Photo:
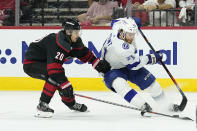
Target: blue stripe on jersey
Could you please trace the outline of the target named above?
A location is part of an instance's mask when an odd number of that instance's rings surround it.
[[[104,49],[104,54],[103,58],[105,59],[106,53],[107,53],[107,49],[105,47]]]
[[[107,40],[107,38],[103,44],[103,46],[104,46]]]
[[[112,20],[111,25],[112,28],[114,24],[115,23],[119,21],[120,20]]]
[[[141,60],[139,60],[139,61],[132,64],[128,64],[127,67],[127,68],[131,69],[138,66],[141,62]]]
[[[132,99],[137,93],[134,89],[131,89],[124,97],[125,100],[130,103]]]

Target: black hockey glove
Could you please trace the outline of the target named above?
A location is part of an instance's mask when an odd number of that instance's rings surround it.
[[[110,64],[105,60],[102,60],[96,59],[94,63],[93,61],[93,67],[100,73],[104,73],[104,74],[108,72],[111,68]]]
[[[147,55],[149,59],[149,60],[147,64],[155,64],[159,61],[162,60],[163,56],[163,54],[159,51],[157,51],[153,54],[149,54]]]
[[[74,97],[73,93],[73,89],[72,85],[67,86],[69,87],[64,88],[66,85],[65,86],[61,85],[59,89],[59,92],[60,96],[72,98]]]

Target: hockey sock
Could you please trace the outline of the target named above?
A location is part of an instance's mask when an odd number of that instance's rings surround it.
[[[75,103],[75,98],[73,98],[75,97],[71,98],[65,96],[61,96],[62,100],[63,103],[67,106],[73,106],[76,102]]]
[[[54,94],[56,90],[56,87],[52,85],[47,82],[46,81],[41,95],[40,100],[48,104],[50,103],[50,101]]]
[[[154,99],[159,99],[163,97],[164,96],[163,91],[158,82],[156,81],[154,81],[150,86],[145,89],[146,92],[150,94],[153,98]]]
[[[149,87],[144,90],[149,93],[159,106],[160,107],[156,107],[161,110],[161,109],[165,111],[166,110],[171,110],[172,103],[170,103],[164,92],[160,86],[158,82],[156,82],[156,81],[152,83]]]

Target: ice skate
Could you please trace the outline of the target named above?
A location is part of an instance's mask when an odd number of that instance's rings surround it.
[[[143,117],[145,113],[148,112],[152,112],[152,109],[148,103],[144,103],[146,104],[142,105],[141,110],[141,114]]]
[[[52,117],[54,113],[54,110],[49,107],[47,103],[40,101],[37,107],[37,111],[35,115],[35,117],[48,118]]]
[[[69,109],[81,112],[86,112],[87,110],[87,106],[83,104],[76,103],[72,106],[69,106]]]
[[[169,107],[169,111],[174,112],[179,112],[180,111],[179,106],[180,105],[174,104],[170,104]]]

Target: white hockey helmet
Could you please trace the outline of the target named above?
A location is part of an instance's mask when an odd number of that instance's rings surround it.
[[[135,20],[129,17],[124,17],[126,18],[120,18],[112,21],[111,26],[113,31],[120,31],[122,29],[126,34],[126,32],[131,33],[132,33],[136,34],[138,31],[138,27],[135,21],[133,21]]]

